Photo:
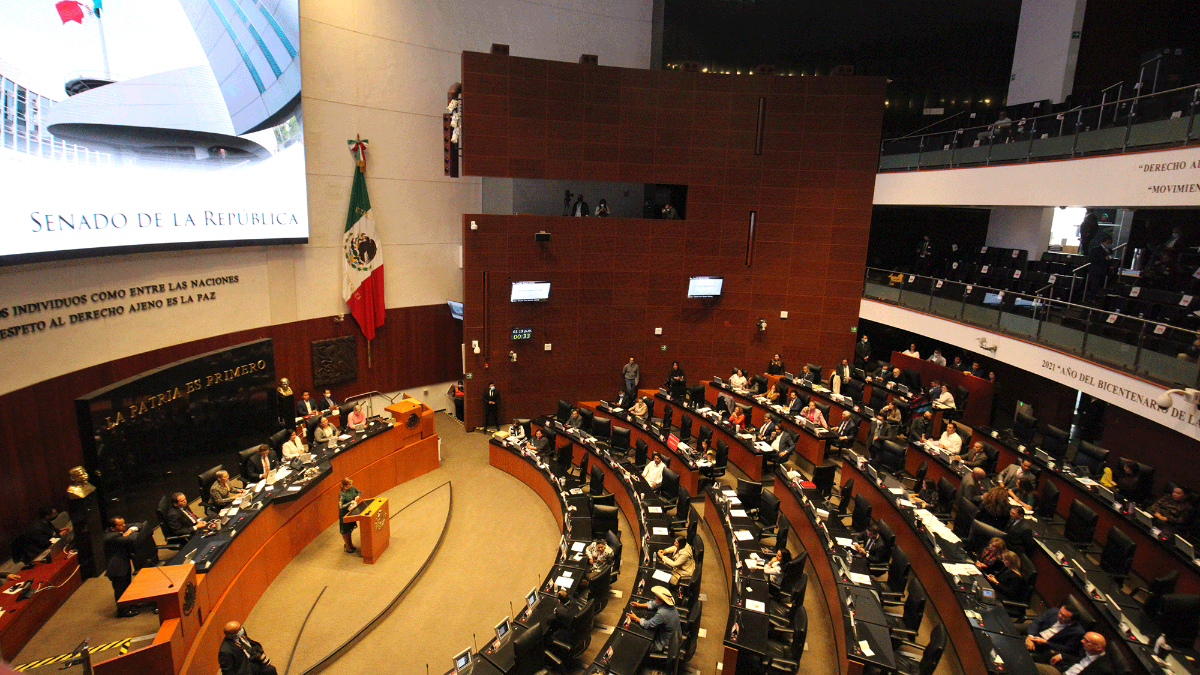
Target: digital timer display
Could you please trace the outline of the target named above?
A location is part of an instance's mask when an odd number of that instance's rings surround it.
[[[527,340],[532,338],[532,327],[514,327],[511,331],[511,340]]]

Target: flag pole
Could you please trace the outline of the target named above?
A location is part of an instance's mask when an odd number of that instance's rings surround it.
[[[356,161],[356,170],[362,172],[365,180],[366,174],[366,161],[365,152],[362,148],[361,143],[361,135],[356,133],[356,141],[358,149]],[[373,369],[371,339],[367,338],[368,362],[368,369]]]
[[[111,80],[111,76],[109,60],[106,44],[106,39],[103,27],[103,21],[101,17],[101,11],[95,11],[95,15],[97,22],[101,47],[105,79]]]

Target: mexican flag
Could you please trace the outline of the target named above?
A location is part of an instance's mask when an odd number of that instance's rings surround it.
[[[343,297],[368,341],[374,338],[376,328],[383,325],[385,318],[384,295],[384,273],[382,257],[382,247],[378,242],[363,170],[356,168],[343,240]]]

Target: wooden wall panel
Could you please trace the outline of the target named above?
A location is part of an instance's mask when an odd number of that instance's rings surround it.
[[[829,365],[851,352],[864,267],[884,95],[883,78],[814,78],[731,76],[602,67],[466,52],[462,57],[464,92],[464,174],[482,176],[688,184],[687,221],[464,215],[465,340],[481,340],[481,355],[468,354],[467,426],[482,424],[482,394],[488,380],[497,382],[502,393],[501,419],[550,412],[557,397],[585,400],[613,396],[620,386],[620,367],[632,354],[641,364],[644,387],[658,386],[672,360],[678,359],[693,382],[739,365],[759,373],[776,350],[797,367],[808,361]],[[510,280],[552,280],[551,301],[514,305],[508,301]],[[724,275],[724,295],[716,301],[686,300],[687,278],[694,275]],[[762,155],[754,154],[759,100],[767,100]],[[753,264],[746,266],[749,212],[757,212]],[[511,343],[508,334],[513,326],[532,326],[535,334],[528,343]],[[553,233],[545,246],[532,239],[539,229]],[[754,327],[760,316],[769,322],[765,334]],[[507,360],[510,349],[519,353],[516,364]]]
[[[329,317],[236,332],[152,351],[83,369],[0,396],[0,428],[6,429],[0,449],[0,489],[7,497],[0,501],[0,541],[8,541],[31,523],[42,505],[66,506],[67,469],[84,462],[75,420],[74,399],[86,393],[174,361],[248,341],[273,338],[277,376],[289,378],[297,394],[311,385],[311,341],[348,335],[357,336],[359,379],[330,389],[338,399],[373,390],[390,391],[457,379],[460,375],[462,329],[445,304],[389,309],[385,325],[378,330],[372,345],[373,367],[368,368],[366,342],[352,317],[339,324]]]

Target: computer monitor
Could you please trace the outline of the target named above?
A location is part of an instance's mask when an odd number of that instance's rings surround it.
[[[535,606],[538,601],[539,597],[538,593],[538,589],[536,587],[530,590],[525,597],[525,600],[527,604],[527,607],[532,608]]]
[[[447,304],[450,310],[452,318],[457,320],[462,321],[464,317],[463,313],[464,309],[464,306],[462,302],[448,300]]]
[[[470,665],[472,648],[469,647],[453,657],[454,668],[455,672],[461,671]]]
[[[545,281],[523,281],[521,282],[512,282],[510,298],[510,302],[532,302],[547,301],[550,291],[551,282]]]
[[[1174,537],[1177,548],[1190,558],[1195,559],[1195,554],[1194,547],[1191,542],[1177,534]]]
[[[1096,487],[1096,493],[1108,503],[1112,503],[1115,499],[1113,491],[1105,486],[1097,484]]]
[[[687,298],[708,298],[721,296],[722,291],[723,281],[723,277],[690,277],[687,292]]]
[[[1136,521],[1148,527],[1153,526],[1153,517],[1147,512],[1139,508],[1135,507],[1133,509]]]
[[[497,624],[494,628],[496,635],[498,641],[503,639],[510,633],[511,627],[510,619],[506,616],[502,621]]]

